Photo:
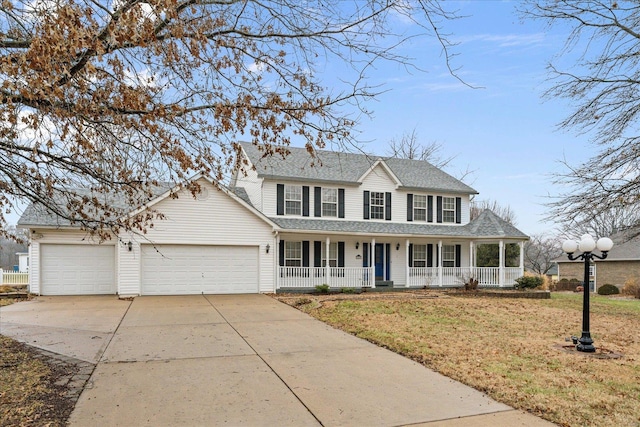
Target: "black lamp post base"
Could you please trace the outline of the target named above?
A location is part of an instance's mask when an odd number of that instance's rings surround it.
[[[584,331],[582,337],[578,340],[578,344],[576,346],[576,350],[582,352],[587,352],[591,353],[596,351],[596,349],[594,345],[589,333],[585,334]]]

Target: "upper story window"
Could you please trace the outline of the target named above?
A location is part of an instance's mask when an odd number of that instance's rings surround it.
[[[423,195],[413,195],[413,221],[427,221],[427,196]]]
[[[363,192],[364,198],[364,202],[363,219],[381,219],[391,221],[392,206],[391,199],[392,195],[391,192],[380,192],[366,191]]]
[[[436,201],[437,223],[451,223],[462,224],[462,197],[451,197],[437,196]]]
[[[442,267],[456,267],[456,245],[442,245]]]
[[[322,188],[322,201],[321,199],[322,207],[322,217],[338,217],[338,190],[331,188]]]
[[[384,219],[384,215],[385,205],[384,201],[385,197],[383,192],[370,192],[370,219]]]
[[[298,267],[302,266],[302,242],[298,242],[284,241],[284,265],[287,266]]]
[[[288,215],[302,215],[302,186],[289,185],[285,185],[284,188],[285,214]]]
[[[456,223],[456,199],[453,197],[442,197],[442,219],[444,223]]]
[[[427,245],[417,245],[413,244],[413,267],[427,267]]]

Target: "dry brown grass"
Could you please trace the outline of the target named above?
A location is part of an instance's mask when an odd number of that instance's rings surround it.
[[[404,355],[448,376],[484,392],[497,400],[565,426],[640,426],[640,301],[616,299],[594,296],[592,300],[591,332],[597,348],[624,354],[621,359],[599,359],[580,354],[560,351],[556,346],[566,344],[563,338],[578,334],[581,328],[581,297],[573,294],[555,294],[552,300],[499,299],[476,297],[442,297],[423,299],[383,296],[370,299],[323,297],[313,297],[314,302],[298,306],[318,319]]]

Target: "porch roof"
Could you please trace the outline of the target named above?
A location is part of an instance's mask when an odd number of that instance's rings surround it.
[[[285,231],[349,233],[375,235],[398,235],[422,237],[495,238],[511,238],[525,241],[529,237],[513,227],[515,231],[512,235],[497,233],[493,230],[486,227],[471,227],[472,223],[462,226],[447,225],[428,223],[401,223],[366,221],[355,221],[312,219],[273,217],[269,218]]]

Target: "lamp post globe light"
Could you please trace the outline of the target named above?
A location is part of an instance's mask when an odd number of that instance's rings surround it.
[[[607,237],[602,237],[596,242],[592,236],[588,234],[584,234],[579,242],[571,240],[566,240],[562,246],[563,251],[567,253],[569,260],[584,260],[583,301],[582,334],[576,346],[576,351],[587,352],[595,352],[596,348],[590,335],[590,324],[589,301],[590,292],[589,285],[589,267],[592,259],[605,259],[613,246],[612,240]],[[579,250],[582,253],[574,257],[575,250]],[[597,248],[602,254],[598,255],[593,252]]]

